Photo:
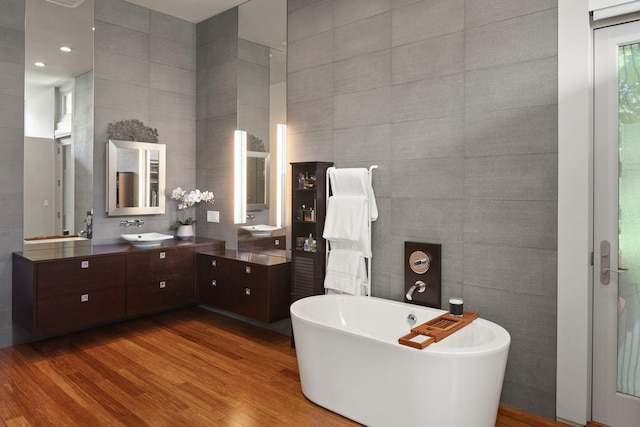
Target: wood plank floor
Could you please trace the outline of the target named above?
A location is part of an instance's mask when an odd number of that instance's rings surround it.
[[[295,351],[291,349],[289,338],[200,308],[192,308],[125,322],[34,343],[0,349],[0,425],[13,426],[283,426],[357,426],[353,422],[316,405],[306,399],[300,389]],[[502,406],[496,426],[507,427],[565,425],[525,414]]]

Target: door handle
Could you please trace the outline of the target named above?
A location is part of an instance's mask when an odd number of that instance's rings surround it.
[[[613,269],[611,268],[605,267],[607,268],[602,268],[601,272],[604,274],[605,274],[608,272],[624,273],[628,271],[628,269],[626,268]]]
[[[628,269],[617,267],[619,268],[610,268],[610,244],[607,240],[603,240],[600,245],[600,280],[603,285],[608,285],[610,282],[610,272],[614,272],[620,274],[628,271]]]

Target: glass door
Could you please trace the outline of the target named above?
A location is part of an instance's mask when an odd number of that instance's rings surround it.
[[[593,420],[615,427],[637,427],[640,422],[640,21],[595,30],[594,77],[594,248],[593,386]]]

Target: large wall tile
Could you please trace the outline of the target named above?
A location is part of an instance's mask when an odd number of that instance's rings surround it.
[[[25,40],[24,31],[17,30],[13,28],[0,26],[0,58],[4,61],[16,63],[20,64],[24,64],[24,60],[25,56],[24,51]]]
[[[338,95],[358,91],[377,88],[390,85],[391,83],[391,50],[384,50],[365,54],[341,61],[335,63],[335,94]]]
[[[103,51],[129,56],[142,60],[149,60],[149,34],[131,29],[124,28],[111,24],[100,21],[95,21],[94,45],[95,55],[98,56]]]
[[[205,44],[213,42],[219,38],[230,36],[237,39],[238,27],[238,8],[234,7],[220,14],[199,23],[196,28],[196,44],[199,45]]]
[[[0,129],[9,128],[22,129],[24,121],[24,113],[23,108],[16,108],[16,105],[23,104],[24,95],[18,95],[2,94],[0,97]],[[15,143],[15,141],[8,141],[7,144]]]
[[[191,71],[196,71],[196,47],[191,45],[187,45],[169,40],[164,39],[156,36],[150,36],[150,62],[157,63]]]
[[[120,110],[130,112],[135,114],[139,112],[148,117],[149,106],[149,88],[120,82],[116,82],[95,78],[95,107],[111,108]]]
[[[466,198],[475,199],[522,200],[557,200],[557,156],[554,152],[546,154],[534,154],[518,155],[473,157],[465,159],[464,176]]]
[[[381,88],[335,96],[334,125],[336,129],[349,127],[380,124],[381,123],[390,122],[391,112],[391,88],[387,86]]]
[[[160,64],[155,64],[150,70],[150,88],[157,89],[184,94],[193,95],[195,96],[196,92],[196,79],[195,72],[184,69],[177,68]]]
[[[314,100],[315,99],[326,98],[333,95],[334,91],[334,64],[328,64],[320,66],[306,69],[294,73],[290,73],[287,78],[287,92],[288,102],[294,103]]]
[[[96,21],[101,21],[134,31],[145,33],[149,33],[150,27],[150,10],[146,8],[124,1],[118,0],[97,0],[94,5],[94,16]]]
[[[359,55],[387,49],[391,47],[390,41],[392,12],[388,12],[358,21],[352,23],[335,29],[335,60],[340,60],[349,58]]]
[[[392,127],[392,153],[393,159],[417,159],[462,156],[464,152],[465,141],[464,126],[465,118],[461,112],[456,115],[447,117],[440,117],[394,123]]]
[[[468,243],[481,243],[545,249],[555,249],[557,244],[557,201],[513,201],[491,200],[465,200],[464,213],[464,241]]]
[[[0,0],[0,9],[3,12],[0,16],[0,27],[13,29],[23,33],[24,30],[24,22],[25,6],[24,1],[8,0]]]
[[[453,116],[458,114],[464,109],[464,74],[459,74],[432,78],[393,86],[393,108],[392,116],[393,122],[398,122],[431,118]]]
[[[24,95],[23,90],[24,62],[24,29],[25,7],[23,0],[0,0],[0,74],[4,83],[0,83],[0,145],[3,151],[0,167],[2,171],[0,179],[0,213],[3,219],[0,229],[0,244],[4,250],[0,256],[0,319],[0,347],[9,346],[22,338],[14,333],[11,320],[12,268],[12,252],[22,250],[23,242],[23,209],[24,197],[23,193],[24,159]]]
[[[530,61],[509,65],[466,72],[465,85],[466,110],[468,114],[550,104],[557,104],[557,61],[556,57]]]
[[[493,67],[500,65],[538,59],[557,55],[557,9],[549,9],[544,11],[515,18],[489,25],[467,30],[465,34],[465,66],[467,70],[480,68]]]
[[[149,63],[146,59],[127,56],[108,51],[104,51],[94,57],[94,76],[98,79],[102,79],[148,87],[150,79],[150,70]]]
[[[412,197],[408,198],[398,198],[394,197],[392,205],[392,216],[393,220],[392,235],[408,238],[422,239],[436,243],[444,241],[462,241],[463,233],[463,200],[441,200]]]
[[[393,84],[397,84],[434,77],[460,73],[464,68],[465,47],[464,40],[464,32],[460,31],[442,36],[432,38],[393,48],[392,61]]]
[[[555,358],[556,346],[555,332],[556,318],[556,301],[554,297],[549,297],[464,285],[463,294],[466,309],[480,313],[481,317],[488,319],[504,327],[512,335],[502,400],[507,405],[518,408],[525,407],[538,414],[553,419],[555,415],[555,390],[556,362]]]
[[[464,283],[488,288],[555,297],[557,292],[556,285],[557,252],[552,249],[523,248],[514,246],[465,243],[464,248]]]
[[[0,61],[0,76],[3,76],[0,80],[0,94],[19,96],[24,96],[23,73],[24,75],[24,64],[6,61]]]
[[[386,159],[390,158],[391,146],[391,124],[381,124],[377,125],[336,129],[334,135],[334,152],[335,158],[340,159],[340,163],[369,162],[375,162],[380,159]]]
[[[150,104],[150,114],[155,117],[156,115],[161,116],[169,116],[182,120],[195,120],[195,95],[184,93],[179,93],[172,91],[166,91],[158,89],[151,89],[149,93]]]
[[[405,7],[393,9],[392,37],[392,46],[397,46],[422,40],[445,34],[462,31],[464,28],[464,0],[425,0],[413,3]]]
[[[287,119],[287,130],[297,134],[327,130],[334,128],[334,101],[332,97],[327,98],[297,103],[287,103],[295,108],[288,110]]]
[[[558,0],[466,0],[464,14],[466,28],[471,28],[492,23],[549,9],[556,8]]]
[[[334,35],[333,31],[327,31],[301,40],[288,40],[288,49],[287,64],[288,72],[292,73],[303,69],[315,67],[331,63],[334,61]]]
[[[196,29],[195,25],[175,17],[154,11],[150,11],[150,24],[149,33],[154,36],[170,41],[187,46],[196,47]]]
[[[424,159],[419,158],[402,160],[397,160],[392,163],[392,170],[397,172],[392,175],[391,193],[395,197],[411,197],[433,199],[462,199],[464,187],[464,160],[460,157],[452,157],[450,158]]]
[[[225,35],[205,44],[201,44],[199,49],[197,49],[197,56],[198,60],[197,65],[197,70],[212,68],[218,66],[223,63],[227,63],[231,62],[236,63],[238,59],[238,39],[235,34]]]
[[[333,4],[334,0],[319,0],[310,3],[304,7],[297,9],[289,13],[288,22],[288,29],[287,38],[290,42],[318,34],[333,29]]]
[[[291,123],[289,115],[288,120],[288,127],[287,142],[288,148],[287,157],[289,162],[318,161],[323,161],[332,162],[334,158],[334,147],[333,143],[334,133],[333,129],[310,132],[300,133],[295,132],[298,127],[295,122]],[[293,131],[290,134],[289,130]]]
[[[466,114],[465,127],[465,155],[470,156],[540,153],[557,153],[558,132],[557,119],[558,111],[557,104],[546,105],[472,114]]]
[[[334,19],[336,27],[340,26],[386,12],[391,10],[391,0],[335,0]]]

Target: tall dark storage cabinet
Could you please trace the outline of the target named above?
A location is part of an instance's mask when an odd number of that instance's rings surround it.
[[[292,257],[292,302],[305,297],[324,293],[324,279],[326,260],[326,241],[322,238],[326,208],[326,170],[334,164],[327,162],[301,162],[292,164],[292,211],[291,215]],[[315,239],[315,251],[305,251],[305,244],[296,244],[308,240],[310,235],[309,247],[312,243],[311,240]]]

